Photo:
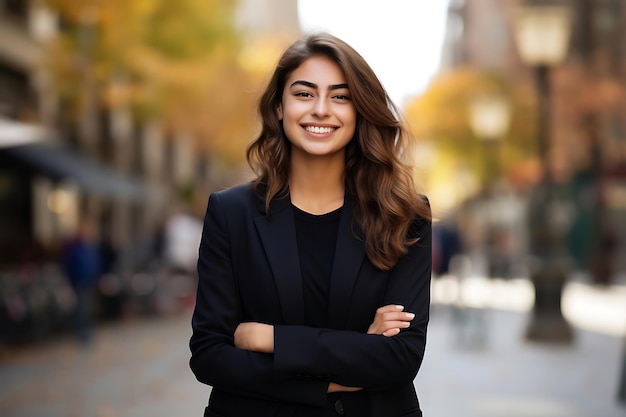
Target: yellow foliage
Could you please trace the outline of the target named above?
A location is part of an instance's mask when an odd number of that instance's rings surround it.
[[[468,100],[474,94],[478,93],[488,84],[484,76],[472,69],[462,68],[442,74],[436,78],[425,93],[408,106],[406,114],[415,137],[454,137],[458,138],[468,136],[469,128],[467,113]]]
[[[278,43],[270,39],[255,40],[256,56],[250,54],[251,49],[244,50],[232,24],[234,2],[227,0],[91,0],[87,2],[71,0],[43,0],[51,9],[57,11],[64,23],[64,29],[50,47],[44,64],[52,70],[57,90],[64,101],[68,114],[76,117],[85,89],[92,89],[104,107],[130,106],[138,118],[160,118],[165,125],[171,128],[184,127],[185,131],[198,133],[205,143],[200,144],[200,148],[235,154],[236,146],[239,159],[243,158],[245,145],[249,142],[257,125],[254,115],[257,91],[261,89],[261,68],[278,57]]]
[[[460,175],[459,172],[471,172],[477,185],[489,180],[494,174],[489,167],[495,165],[500,167],[500,172],[496,175],[504,175],[518,164],[530,158],[535,151],[535,109],[533,90],[524,83],[512,79],[505,74],[482,72],[476,69],[467,67],[453,69],[436,77],[425,92],[408,105],[405,111],[405,117],[413,134],[417,140],[427,143],[433,148],[432,154],[436,160],[424,161],[432,172],[427,175],[431,187],[437,188],[450,183],[447,179],[450,175]],[[470,104],[472,99],[488,91],[497,92],[508,100],[510,108],[511,118],[509,129],[499,138],[497,144],[489,143],[476,137],[470,126]],[[451,173],[440,172],[455,166]]]

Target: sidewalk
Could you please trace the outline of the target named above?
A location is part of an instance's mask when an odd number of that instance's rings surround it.
[[[626,406],[621,407],[615,402],[624,340],[617,337],[584,330],[576,329],[576,343],[569,347],[561,347],[529,344],[522,341],[527,317],[524,313],[489,310],[482,312],[487,329],[484,347],[464,347],[458,340],[458,329],[454,323],[452,311],[448,306],[434,306],[429,333],[426,357],[415,383],[420,397],[425,417],[626,417]]]
[[[626,286],[601,289],[578,282],[572,282],[566,287],[563,298],[563,314],[574,327],[576,341],[570,346],[554,346],[524,342],[523,337],[533,300],[532,287],[527,281],[504,281],[478,280],[466,283],[462,300],[467,309],[458,309],[456,301],[460,294],[455,291],[453,283],[444,281],[434,282],[432,312],[425,361],[415,382],[426,417],[626,417],[626,405],[620,406],[616,400],[626,334]],[[467,344],[468,336],[480,336],[483,330],[484,344]]]
[[[208,397],[208,388],[196,381],[188,366],[189,356],[188,341],[191,334],[190,315],[186,313],[179,316],[149,319],[139,319],[102,325],[97,328],[93,343],[87,346],[77,344],[71,336],[42,344],[0,351],[0,417],[158,417],[201,416]]]

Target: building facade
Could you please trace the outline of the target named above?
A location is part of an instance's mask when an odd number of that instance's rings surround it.
[[[570,0],[562,3],[567,4],[572,19],[568,51],[564,61],[548,69],[549,114],[546,150],[544,157],[546,166],[565,171],[574,191],[573,200],[577,216],[571,231],[570,245],[581,266],[589,270],[597,281],[605,282],[626,269],[626,263],[615,255],[626,248],[626,170],[626,4],[619,0]],[[530,89],[535,89],[535,73],[521,59],[516,42],[516,18],[519,8],[528,0],[450,0],[446,40],[442,55],[443,70],[466,66],[505,74],[513,83],[527,83]]]
[[[51,74],[43,63],[49,43],[62,26],[59,15],[39,1],[5,1],[0,4],[0,121],[0,204],[1,211],[0,266],[4,269],[17,267],[24,252],[37,252],[43,261],[54,259],[60,245],[74,231],[81,216],[91,217],[97,225],[99,235],[110,231],[119,246],[132,244],[135,237],[141,236],[156,226],[158,219],[143,215],[158,206],[163,213],[170,184],[154,177],[154,173],[167,171],[164,162],[167,149],[155,139],[151,146],[143,145],[142,140],[150,140],[123,109],[106,110],[93,97],[94,92],[85,87],[85,104],[77,123],[69,121],[66,108],[54,91]],[[171,162],[189,166],[189,160]]]

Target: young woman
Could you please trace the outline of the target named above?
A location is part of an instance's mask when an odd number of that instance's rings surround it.
[[[413,383],[423,358],[428,318],[431,269],[431,228],[429,203],[415,192],[409,167],[401,161],[408,136],[397,117],[398,113],[373,71],[359,54],[344,42],[326,33],[305,36],[289,47],[281,58],[259,104],[263,131],[248,149],[247,158],[258,176],[253,182],[210,194],[198,261],[199,283],[192,327],[190,365],[198,380],[213,387],[205,416],[347,416],[370,417],[422,416]]]

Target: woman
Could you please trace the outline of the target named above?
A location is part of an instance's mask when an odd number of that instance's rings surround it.
[[[322,416],[340,415],[364,417],[422,416],[412,382],[423,358],[428,318],[431,265],[431,229],[429,204],[414,191],[410,169],[399,158],[407,135],[385,90],[363,58],[344,42],[326,33],[303,37],[285,50],[261,100],[262,134],[248,147],[248,160],[257,173],[257,180],[210,195],[198,261],[199,284],[192,326],[190,365],[198,380],[213,387],[205,416]]]

